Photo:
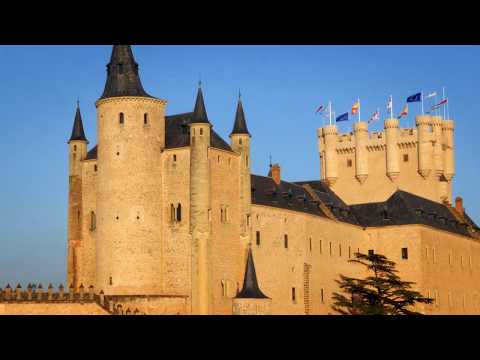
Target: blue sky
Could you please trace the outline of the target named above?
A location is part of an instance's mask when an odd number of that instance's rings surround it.
[[[446,86],[450,104],[450,115],[456,122],[456,176],[454,180],[454,196],[461,195],[468,212],[476,222],[480,222],[480,197],[477,184],[480,166],[480,158],[475,147],[480,131],[480,121],[475,114],[480,101],[477,89],[480,83],[480,46],[133,46],[144,87],[150,94],[168,100],[167,114],[192,111],[198,79],[202,79],[207,111],[216,131],[227,139],[232,127],[238,91],[241,89],[248,126],[252,136],[252,172],[266,175],[268,170],[269,154],[282,165],[282,177],[287,180],[319,179],[319,162],[315,131],[324,121],[313,112],[321,104],[331,99],[337,114],[347,111],[358,96],[362,102],[362,114],[365,118],[379,107],[383,119],[388,96],[393,94],[395,113],[399,113],[407,96],[422,90],[441,92],[442,86]],[[111,46],[0,46],[0,151],[3,156],[3,174],[0,178],[0,287],[6,283],[51,282],[57,284],[65,281],[66,231],[68,177],[67,141],[71,132],[77,97],[80,101],[86,134],[92,147],[96,142],[95,103],[103,91]],[[401,121],[403,126],[412,125],[421,105],[411,104],[409,116]],[[351,130],[352,122],[339,125],[341,131]],[[370,128],[380,130],[383,124],[379,122]]]

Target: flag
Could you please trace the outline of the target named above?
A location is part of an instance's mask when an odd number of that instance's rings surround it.
[[[426,99],[437,96],[437,95],[436,91],[433,92],[424,97]]]
[[[380,118],[379,113],[377,110],[376,112],[374,112],[368,121],[368,123],[370,123],[379,119]]]
[[[392,111],[393,102],[392,100],[392,96],[390,96],[387,104],[387,111],[390,112]]]
[[[358,112],[358,111],[360,107],[360,101],[358,100],[353,104],[351,112],[353,116],[354,115]]]
[[[341,115],[336,118],[336,122],[347,121],[348,121],[348,112],[345,113]]]
[[[421,101],[422,93],[420,93],[422,92],[418,93],[408,97],[406,101],[407,103],[410,102],[419,102]]]
[[[437,109],[444,105],[448,103],[448,98],[444,99],[437,104],[432,107],[432,111],[433,110]]]
[[[406,104],[403,109],[401,113],[399,114],[398,119],[399,119],[404,116],[407,116],[408,114],[408,105]]]
[[[319,113],[323,113],[326,109],[327,108],[323,105],[322,105],[316,110],[316,114]]]

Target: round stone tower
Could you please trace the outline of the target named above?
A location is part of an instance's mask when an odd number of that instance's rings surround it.
[[[337,152],[338,134],[336,125],[327,125],[322,129],[325,143],[324,164],[325,175],[324,177],[329,186],[334,185],[338,178],[338,157]]]
[[[232,148],[236,153],[240,154],[240,192],[239,196],[240,200],[241,217],[240,226],[241,226],[240,233],[243,246],[245,250],[250,242],[250,238],[251,194],[250,150],[250,140],[251,136],[248,130],[246,122],[241,98],[239,96],[235,118],[234,126],[231,134],[230,135]]]
[[[444,149],[445,149],[444,154],[444,176],[449,182],[453,177],[455,173],[454,150],[454,120],[444,120],[442,123],[442,129]]]
[[[368,124],[363,121],[359,121],[354,124],[355,144],[355,148],[356,178],[362,185],[368,177],[368,152],[367,147],[369,135],[368,134]]]
[[[211,125],[208,119],[204,103],[201,87],[199,87],[197,97],[190,127],[190,148],[191,152],[190,161],[190,222],[192,238],[192,261],[191,265],[192,307],[192,314],[200,314],[205,315],[209,313],[210,307],[209,285],[210,283],[210,265],[209,254],[211,226],[210,219],[211,205],[210,188],[211,190],[210,177],[210,165],[208,154],[211,141]]]
[[[399,162],[398,134],[399,130],[399,120],[394,118],[390,118],[385,120],[384,125],[386,140],[386,161],[387,175],[391,181],[395,181],[398,177],[400,173]]]
[[[105,294],[160,294],[162,290],[161,256],[162,242],[161,227],[163,215],[162,190],[161,153],[165,146],[165,109],[166,101],[154,98],[146,93],[141,84],[138,72],[138,66],[134,59],[130,46],[122,45],[113,47],[110,63],[107,66],[108,77],[103,95],[96,103],[97,110],[98,150],[97,217],[96,290],[103,290]]]
[[[444,171],[444,159],[442,146],[443,142],[442,123],[442,116],[432,116],[432,126],[434,142],[433,149],[433,167],[435,171],[435,175],[439,178],[443,175]]]
[[[432,121],[431,116],[427,115],[420,115],[416,117],[416,121],[418,140],[418,171],[422,177],[427,178],[432,170],[432,164],[433,150],[432,141],[433,137],[432,132]]]

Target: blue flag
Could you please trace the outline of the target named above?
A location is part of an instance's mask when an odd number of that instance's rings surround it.
[[[406,101],[407,103],[410,102],[420,102],[421,100],[421,96],[422,94],[420,93],[418,93],[408,97]]]
[[[348,112],[345,113],[341,115],[336,118],[336,122],[344,121],[348,121]]]

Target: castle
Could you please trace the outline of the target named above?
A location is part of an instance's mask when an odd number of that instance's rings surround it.
[[[420,304],[416,310],[428,314],[480,314],[480,232],[463,207],[461,197],[452,205],[452,182],[454,175],[454,121],[424,114],[416,117],[416,129],[400,128],[398,119],[385,119],[385,131],[369,133],[366,121],[355,122],[353,133],[339,134],[335,125],[328,125],[317,130],[320,161],[320,181],[283,182],[279,164],[272,165],[267,177],[251,174],[250,143],[251,139],[242,102],[239,98],[229,142],[216,133],[208,115],[200,86],[192,112],[166,116],[167,101],[149,95],[141,84],[138,66],[129,45],[113,46],[104,92],[96,103],[98,144],[90,148],[84,132],[80,110],[78,105],[69,142],[69,167],[67,293],[62,287],[55,293],[51,284],[45,294],[41,286],[13,289],[9,286],[0,291],[0,314],[115,314],[331,314],[332,293],[339,290],[335,281],[340,275],[363,276],[362,269],[348,262],[356,251],[381,253],[396,262],[401,277],[415,282],[416,289],[435,300],[433,305]]]

